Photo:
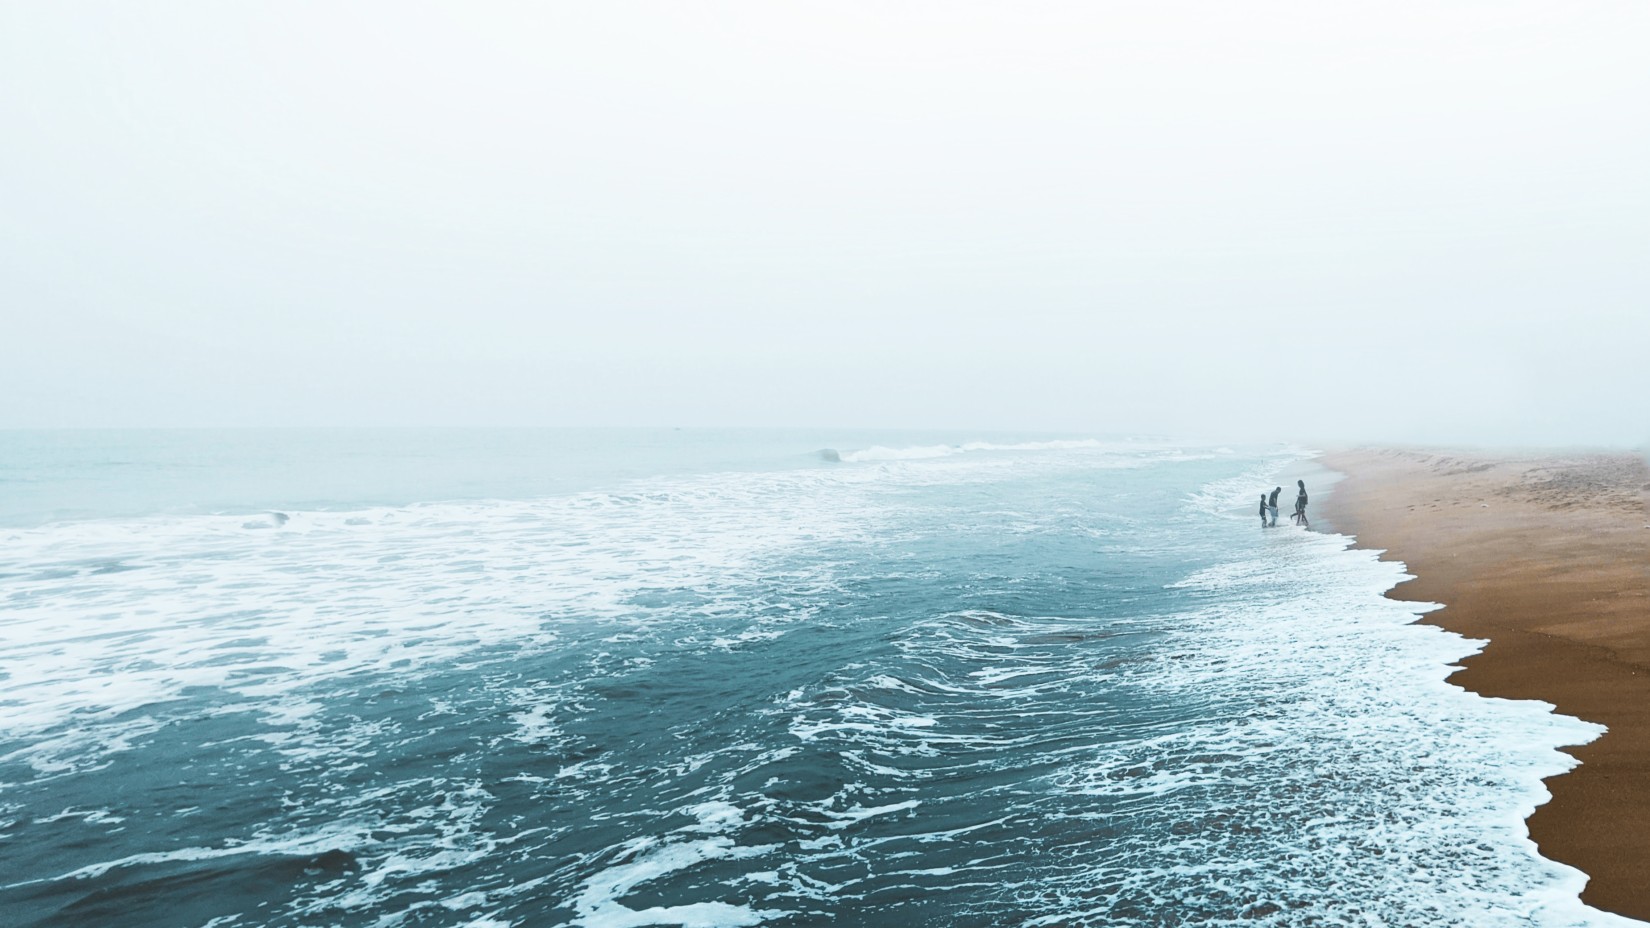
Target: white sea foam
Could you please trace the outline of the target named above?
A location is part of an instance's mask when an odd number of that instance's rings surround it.
[[[1584,874],[1539,857],[1523,821],[1548,796],[1541,782],[1575,763],[1557,748],[1591,741],[1601,728],[1557,714],[1545,703],[1483,699],[1444,682],[1453,664],[1481,645],[1414,620],[1434,606],[1390,600],[1381,595],[1408,575],[1339,536],[1282,528],[1243,537],[1244,544],[1169,586],[1189,608],[1173,615],[1113,622],[1168,635],[1151,654],[1098,671],[1072,663],[1080,652],[1047,643],[1075,633],[1072,622],[982,611],[936,617],[900,638],[914,663],[902,672],[885,666],[825,689],[790,692],[781,702],[792,736],[805,744],[844,745],[843,757],[885,784],[907,784],[916,796],[959,756],[1029,768],[1056,760],[1055,789],[1112,803],[1130,826],[1109,838],[1105,853],[1072,872],[1019,887],[1034,924],[1112,924],[1123,910],[1174,912],[1193,922],[1292,925],[1303,912],[1322,924],[1418,924],[1478,926],[1610,926],[1638,924],[1580,903]],[[1113,691],[1139,694],[1143,706],[1176,705],[1193,714],[1161,725],[1144,718],[1099,744],[1043,742],[1041,717],[1078,718],[1081,709],[1042,707],[1079,673],[1100,674]],[[1192,491],[1179,518],[1191,526],[1246,521],[1252,487],[1271,485],[1286,456]],[[861,800],[853,786],[812,810],[830,830],[858,810],[898,809],[900,802]],[[818,861],[864,854],[870,845],[851,832],[816,837],[801,846]],[[983,860],[946,874],[972,886],[995,864]],[[914,711],[897,705],[932,698],[958,706],[957,714]],[[1000,701],[1007,734],[983,734],[978,723]],[[999,795],[993,808],[1015,808],[1020,799]],[[927,672],[943,658],[949,673]]]
[[[362,862],[359,877],[292,904],[300,924],[366,911],[387,925],[429,917],[478,925],[523,925],[510,904],[548,892],[580,926],[749,925],[825,911],[893,887],[995,893],[1036,924],[1106,924],[1118,899],[1154,900],[1161,912],[1223,911],[1172,887],[1267,892],[1302,909],[1257,912],[1244,923],[1283,925],[1299,910],[1326,924],[1617,925],[1577,901],[1582,875],[1537,857],[1522,818],[1546,797],[1539,780],[1572,762],[1554,748],[1598,733],[1539,704],[1480,700],[1442,682],[1449,665],[1477,645],[1411,621],[1423,607],[1381,598],[1403,571],[1331,536],[1277,528],[1171,585],[1182,612],[1117,615],[1095,622],[1014,613],[1015,590],[984,570],[965,584],[969,601],[876,632],[888,661],[833,664],[830,679],[777,683],[766,742],[750,732],[648,760],[641,775],[618,754],[563,753],[578,713],[600,710],[578,685],[647,674],[653,660],[632,650],[654,641],[722,660],[798,639],[843,582],[831,557],[807,565],[792,555],[844,544],[897,555],[912,536],[896,497],[912,488],[982,483],[1044,467],[1049,473],[1231,458],[1225,451],[1076,443],[901,449],[869,466],[638,482],[622,491],[536,501],[429,505],[345,513],[294,512],[281,526],[214,517],[81,523],[4,533],[0,716],[16,759],[51,777],[90,769],[160,731],[177,712],[250,712],[256,738],[301,773],[372,764],[402,736],[381,719],[320,728],[327,684],[469,667],[490,649],[555,651],[583,628],[594,648],[578,682],[488,683],[500,711],[485,750],[541,751],[542,764],[479,782],[401,778],[321,792],[313,813],[329,825],[260,830],[251,840],[146,849],[56,874],[71,883],[168,862],[345,850]],[[1165,523],[1174,543],[1241,515],[1290,454],[1282,450],[1242,474],[1198,488],[1180,513],[1109,517],[1099,526],[1057,511],[1058,530],[1093,539],[1096,559],[1137,555],[1142,532]],[[599,813],[628,838],[551,868],[565,834],[546,829],[500,830],[496,793],[524,790],[583,811],[624,779],[635,803]],[[1068,692],[1095,682],[1154,706],[1201,709],[1191,720],[1105,716]],[[1089,840],[1107,841],[1105,862],[1063,868],[1058,854],[1027,868],[1024,850]],[[1163,635],[1112,663],[1070,643],[1087,635]],[[1048,533],[1049,518],[1005,509],[980,515],[990,532]],[[416,719],[430,728],[461,724],[468,705],[441,694]],[[529,878],[503,879],[494,865],[515,841]],[[875,579],[917,574],[909,560],[870,558]],[[63,822],[116,823],[116,811],[83,813],[56,801]],[[446,873],[481,871],[482,883],[433,890]],[[979,794],[946,795],[975,773],[998,784]],[[217,709],[190,703],[193,686],[222,692]],[[646,793],[643,784],[690,782],[675,792]]]
[[[1287,882],[1294,903],[1311,903],[1320,914],[1348,909],[1354,898],[1371,924],[1385,924],[1418,903],[1390,897],[1392,887],[1407,886],[1430,906],[1435,924],[1579,926],[1638,924],[1585,906],[1577,899],[1586,877],[1572,868],[1539,857],[1523,819],[1549,797],[1541,781],[1575,765],[1558,747],[1588,743],[1602,727],[1555,714],[1547,703],[1480,698],[1445,682],[1453,664],[1483,644],[1414,621],[1434,605],[1394,601],[1380,595],[1407,577],[1401,564],[1379,561],[1377,553],[1350,549],[1344,536],[1269,529],[1251,551],[1194,573],[1173,585],[1204,600],[1206,605],[1175,617],[1164,659],[1123,670],[1119,683],[1162,697],[1208,704],[1207,719],[1152,737],[1119,741],[1062,775],[1065,788],[1097,795],[1150,798],[1154,816],[1196,822],[1226,805],[1264,823],[1277,849],[1260,860],[1223,857],[1224,834],[1197,828],[1180,840],[1207,845],[1197,852],[1206,876],[1234,886],[1275,884],[1274,860],[1292,858],[1301,872]],[[1188,501],[1202,515],[1237,519],[1252,487],[1270,483],[1272,467],[1205,486]],[[1137,858],[1125,868],[1092,873],[1090,880],[1149,895],[1150,870]],[[1258,811],[1298,807],[1302,797],[1317,795],[1327,804],[1319,816],[1273,820]],[[1107,909],[1076,902],[1038,923],[1070,923]],[[1359,855],[1357,868],[1336,865],[1337,855],[1374,841],[1390,850],[1385,856]],[[1264,692],[1281,697],[1245,718],[1231,718],[1220,706],[1250,704]],[[1264,911],[1258,920],[1286,924],[1286,916]]]
[[[627,852],[625,862],[607,867],[589,879],[571,902],[578,915],[575,924],[596,928],[640,928],[644,926],[669,925],[685,928],[747,928],[784,913],[760,911],[751,907],[720,902],[702,902],[632,910],[621,901],[638,886],[710,860],[758,856],[770,849],[763,847],[739,847],[723,836],[695,840],[658,842],[651,839],[635,843]]]
[[[890,448],[882,446],[872,446],[865,449],[840,453],[840,460],[852,463],[891,461],[922,460],[949,456],[963,452],[962,446],[953,445],[933,445],[902,448]]]
[[[831,820],[827,827],[838,829],[846,828],[871,818],[915,809],[921,805],[921,800],[908,800],[906,801],[868,808],[857,804],[847,809],[822,808],[820,813]]]
[[[1087,450],[1110,451],[1119,457],[1140,458],[1143,454],[1169,452],[1184,453],[1184,449],[1170,445],[1156,445],[1138,442],[1105,442],[1094,439],[1059,439],[1055,440],[1016,442],[996,442],[972,441],[953,444],[941,444],[900,447],[872,446],[862,449],[837,452],[839,461],[853,463],[929,460],[974,452],[1033,452]],[[1231,453],[1229,448],[1223,453]]]
[[[915,486],[991,477],[961,467],[937,475],[895,464],[884,468],[646,480],[619,491],[540,500],[434,504],[344,512],[292,512],[282,521],[201,515],[71,523],[0,532],[5,609],[0,615],[0,725],[10,749],[0,761],[27,762],[43,777],[85,773],[158,734],[173,720],[245,713],[255,729],[214,746],[245,740],[276,749],[292,774],[337,775],[372,763],[399,738],[383,720],[322,725],[328,686],[373,678],[412,683],[427,672],[464,666],[487,649],[542,650],[557,647],[566,625],[610,624],[617,647],[645,638],[655,618],[668,627],[687,614],[715,623],[763,608],[766,624],[682,642],[731,650],[773,640],[810,616],[830,587],[829,569],[774,571],[776,558],[827,545],[887,545],[902,537],[895,513],[877,493],[892,481]],[[337,849],[358,855],[364,869],[347,891],[293,903],[298,916],[332,907],[403,914],[441,899],[402,904],[396,895],[428,874],[471,864],[496,851],[502,840],[477,824],[494,801],[485,789],[401,780],[373,790],[341,792],[318,808],[338,824],[208,846],[162,847],[59,874],[57,880],[95,879],[112,869],[247,855],[277,856]],[[749,907],[708,903],[632,910],[613,895],[644,871],[699,855],[742,856],[720,832],[739,823],[728,805],[693,828],[711,837],[640,856],[580,897],[589,924],[742,924],[762,914]],[[554,747],[563,737],[563,697],[551,689],[502,690],[511,742]],[[577,796],[597,791],[614,766],[589,758],[510,778]],[[827,815],[838,829],[881,813],[887,804],[849,803]],[[934,719],[906,714],[863,718],[864,725],[921,733]],[[418,722],[445,726],[464,708],[434,694]],[[441,897],[466,909],[487,909],[504,889]],[[782,578],[791,595],[753,604],[748,590]],[[403,806],[399,799],[439,790],[451,796],[444,806]],[[615,657],[611,672],[646,669],[647,657]],[[779,763],[789,748],[762,752],[765,763]],[[678,765],[682,773],[710,761],[706,755]]]
[[[769,557],[802,546],[864,538],[875,529],[874,509],[855,493],[878,475],[803,473],[708,480],[656,480],[628,493],[597,493],[531,502],[428,505],[354,513],[294,513],[280,529],[244,529],[239,517],[160,518],[60,524],[5,532],[0,572],[9,575],[0,627],[8,646],[0,656],[0,725],[19,746],[0,761],[26,761],[44,773],[65,773],[123,749],[161,727],[169,704],[195,688],[219,689],[255,701],[268,726],[292,726],[319,706],[286,696],[318,681],[361,673],[405,673],[488,646],[546,647],[558,639],[558,623],[646,619],[648,591],[662,586],[713,603],[762,570]],[[551,737],[541,716],[522,715],[523,737]],[[726,640],[726,646],[765,639],[779,631],[752,629]]]

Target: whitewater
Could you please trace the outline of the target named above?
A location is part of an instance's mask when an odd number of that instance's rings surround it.
[[[1254,499],[1275,485],[1326,480],[1309,449],[1059,436],[659,432],[11,435],[0,477],[11,498],[0,514],[0,923],[18,926],[300,926],[1269,925],[1636,925],[1580,904],[1584,874],[1538,856],[1522,820],[1547,797],[1541,782],[1575,763],[1560,750],[1601,733],[1540,703],[1479,698],[1444,682],[1452,665],[1482,645],[1415,620],[1431,606],[1386,599],[1405,571],[1329,531],[1259,527]]]

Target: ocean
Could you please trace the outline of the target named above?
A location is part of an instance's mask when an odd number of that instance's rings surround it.
[[[1309,448],[1033,435],[675,430],[0,432],[0,924],[7,926],[514,926],[1083,926],[1087,925],[1558,926],[1629,924],[1579,903],[1583,874],[1538,856],[1522,821],[1547,796],[1540,781],[1574,764],[1560,750],[1601,732],[1539,703],[1482,698],[1445,683],[1451,665],[1481,645],[1415,620],[1426,607],[1384,598],[1405,572],[1330,530],[1259,526],[1257,495],[1304,478],[1319,501],[1328,485]]]

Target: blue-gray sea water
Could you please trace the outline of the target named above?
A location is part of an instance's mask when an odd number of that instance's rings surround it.
[[[1582,874],[1538,857],[1522,822],[1570,760],[1556,749],[1599,732],[1537,703],[1484,699],[1444,683],[1449,667],[1477,644],[1415,621],[1420,606],[1385,599],[1404,571],[1326,530],[1259,526],[1258,494],[1318,472],[1305,449],[993,435],[666,431],[389,432],[0,432],[0,924],[7,926],[563,926],[1593,925],[1617,921],[1578,903]]]

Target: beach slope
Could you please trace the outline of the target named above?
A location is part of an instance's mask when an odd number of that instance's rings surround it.
[[[1606,736],[1570,751],[1583,765],[1546,783],[1554,798],[1529,819],[1530,832],[1545,856],[1580,868],[1592,877],[1582,899],[1595,907],[1650,921],[1650,514],[1646,504],[1650,473],[1643,457],[1630,453],[1497,455],[1384,449],[1341,452],[1326,456],[1324,464],[1347,475],[1326,502],[1326,514],[1337,530],[1355,534],[1360,547],[1386,550],[1385,557],[1403,561],[1418,578],[1393,590],[1393,598],[1446,604],[1424,620],[1489,643],[1482,653],[1466,660],[1451,681],[1486,696],[1545,700],[1564,713],[1608,726]]]

